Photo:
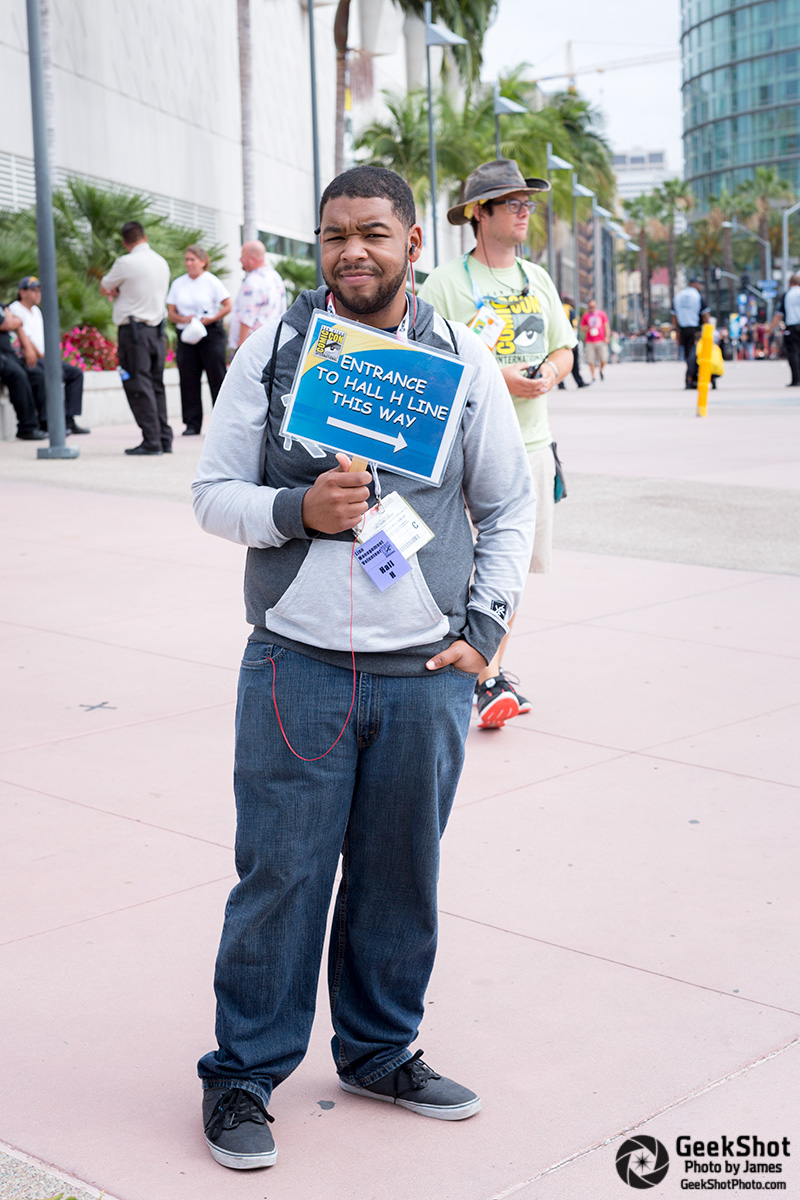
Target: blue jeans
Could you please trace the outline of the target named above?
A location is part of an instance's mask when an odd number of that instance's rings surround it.
[[[329,904],[340,854],[343,868],[329,947],[328,976],[336,1069],[349,1083],[370,1084],[410,1058],[409,1044],[416,1038],[436,949],[439,841],[449,815],[463,762],[475,677],[450,668],[413,678],[357,674],[355,705],[343,737],[326,758],[304,763],[286,748],[274,710],[272,657],[275,663],[275,698],[286,735],[297,753],[311,759],[329,749],[343,726],[352,697],[352,673],[277,646],[250,643],[246,649],[239,678],[235,767],[237,816],[236,865],[240,880],[228,899],[215,976],[218,1049],[201,1058],[197,1069],[205,1087],[242,1086],[268,1102],[273,1089],[302,1062],[310,1036]]]

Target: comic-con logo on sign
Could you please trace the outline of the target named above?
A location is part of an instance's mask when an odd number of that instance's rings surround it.
[[[621,1179],[631,1187],[640,1189],[653,1187],[662,1182],[667,1173],[669,1165],[669,1157],[666,1148],[660,1141],[648,1135],[640,1135],[626,1140],[619,1148],[616,1158],[616,1169]]]
[[[313,350],[314,355],[334,362],[338,362],[345,338],[345,331],[338,329],[322,328]]]

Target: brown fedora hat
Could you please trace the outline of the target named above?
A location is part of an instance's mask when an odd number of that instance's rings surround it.
[[[463,189],[463,194],[458,204],[448,210],[447,217],[449,222],[454,225],[467,224],[469,219],[464,212],[466,206],[500,198],[514,192],[525,191],[532,193],[549,191],[551,187],[549,182],[540,178],[523,178],[516,160],[502,159],[482,164],[468,176]]]

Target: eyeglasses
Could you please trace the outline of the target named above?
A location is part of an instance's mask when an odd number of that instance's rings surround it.
[[[503,202],[508,209],[512,214],[517,214],[524,210],[529,214],[535,213],[537,206],[537,202],[530,200],[523,200],[516,198],[506,198]]]

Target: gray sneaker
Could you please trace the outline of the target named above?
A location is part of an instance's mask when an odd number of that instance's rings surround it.
[[[268,1124],[275,1120],[267,1112],[261,1100],[253,1092],[240,1088],[215,1088],[204,1089],[203,1100],[203,1117],[206,1140],[213,1158],[222,1165],[234,1169],[251,1169],[273,1166],[277,1159],[277,1150]]]
[[[367,1087],[353,1085],[340,1078],[340,1087],[350,1093],[395,1104],[422,1115],[444,1120],[463,1120],[477,1113],[481,1107],[481,1100],[475,1093],[453,1081],[437,1074],[421,1060],[424,1051],[420,1050],[408,1061]]]

